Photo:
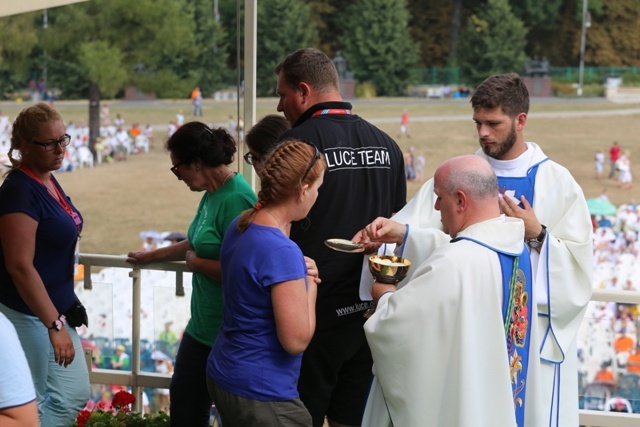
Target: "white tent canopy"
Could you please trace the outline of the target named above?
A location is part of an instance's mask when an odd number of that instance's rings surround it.
[[[50,8],[81,2],[88,0],[31,0],[11,1],[5,0],[0,2],[0,17],[8,16]]]

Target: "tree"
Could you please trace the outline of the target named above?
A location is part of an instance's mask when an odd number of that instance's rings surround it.
[[[412,38],[418,42],[419,46],[419,66],[424,67],[443,67],[447,65],[449,52],[450,52],[451,22],[446,18],[451,16],[452,3],[448,0],[437,0],[426,2],[419,0],[409,0],[408,5],[408,9],[410,12],[409,25]]]
[[[109,98],[114,96],[123,86],[127,80],[127,73],[123,63],[123,53],[117,48],[104,41],[90,41],[80,45],[78,51],[78,58],[79,62],[87,72],[88,80],[94,84],[99,85],[99,93]],[[105,61],[104,58],[109,58],[109,61]]]
[[[256,77],[257,94],[263,96],[275,96],[274,92],[276,79],[274,73],[275,67],[290,53],[300,48],[313,46],[317,36],[315,29],[310,23],[310,7],[301,0],[271,0],[258,2],[257,64]]]
[[[190,84],[189,90],[182,93],[181,97],[188,96],[193,86],[197,84],[205,96],[225,87],[233,80],[231,71],[227,68],[228,50],[227,33],[223,24],[214,14],[212,0],[187,0],[191,7],[193,39],[195,54],[189,57],[190,60],[178,65],[178,69],[187,70],[191,76],[194,84]]]
[[[512,12],[506,0],[489,0],[487,6],[476,15],[472,15],[469,19],[466,30],[461,34],[460,61],[462,75],[467,78],[467,82],[474,85],[478,84],[488,76],[496,73],[521,72],[526,59],[525,48],[527,31],[522,23]]]
[[[134,2],[127,0],[94,0],[52,10],[49,15],[51,23],[45,45],[57,67],[77,71],[88,84],[90,141],[92,152],[99,133],[99,120],[100,100],[102,96],[112,97],[125,85],[143,81],[146,75],[146,89],[162,91],[167,79],[157,79],[158,75],[178,75],[175,71],[165,65],[168,58],[187,58],[195,54],[195,47],[193,43],[193,24],[188,7],[183,0],[138,0]]]
[[[636,0],[617,0],[613,2],[607,2],[603,5],[602,14],[592,13],[592,23],[587,32],[587,39],[585,57],[585,62],[590,65],[599,66],[640,66],[640,3]],[[574,46],[575,52],[579,52],[580,46],[580,37]]]
[[[457,53],[459,36],[462,26],[469,16],[484,6],[487,0],[408,0],[409,20],[410,31],[413,38],[420,46],[420,67],[457,67]]]
[[[579,61],[579,50],[581,19],[576,21],[575,14],[575,10],[579,1],[582,8],[582,0],[563,0],[558,10],[557,16],[552,26],[544,28],[523,21],[528,28],[526,53],[530,57],[546,58],[552,66],[577,66]],[[577,40],[578,46],[577,50],[574,47]]]
[[[243,11],[244,2],[235,0],[218,0],[218,6],[220,17],[220,21],[224,27],[228,29],[225,34],[225,45],[229,47],[226,59],[227,68],[232,72],[238,68],[243,67],[242,58],[240,58],[240,64],[238,64],[237,52],[238,53],[237,47],[239,42],[241,53],[244,45],[244,32],[242,24],[244,23],[244,9]],[[239,20],[241,24],[239,34],[237,30]],[[240,16],[236,16],[239,12]]]
[[[555,27],[563,0],[547,0],[543,1],[537,0],[510,0],[513,12],[528,28],[535,27],[539,27],[548,30]]]
[[[411,38],[408,28],[408,13],[405,0],[358,0],[347,5],[338,17],[343,36],[340,40],[343,46],[343,55],[346,59],[348,68],[355,73],[355,78],[360,82],[371,82],[375,87],[378,94],[384,96],[405,94],[407,85],[410,79],[410,70],[416,65],[418,46]]]
[[[0,86],[3,92],[0,96],[24,86],[24,82],[29,78],[29,72],[30,66],[36,61],[30,60],[29,56],[37,45],[38,37],[34,21],[37,19],[41,20],[41,14],[34,13],[19,15],[7,17],[0,19],[0,26],[2,29],[0,32]]]
[[[322,51],[330,57],[334,57],[339,49],[340,30],[337,26],[336,19],[337,13],[342,6],[344,0],[310,0],[309,3],[311,7],[311,20],[318,33],[318,39],[316,47]]]
[[[542,57],[549,58],[551,50],[561,43],[549,43],[545,36],[550,33],[557,35],[561,18],[561,10],[564,0],[547,0],[543,1],[535,0],[510,0],[511,8],[514,13],[524,24],[528,31],[527,38],[526,52],[528,57]]]
[[[312,6],[306,3],[314,3],[304,0],[271,0],[258,2],[257,54],[256,87],[258,96],[274,96],[275,78],[272,70],[287,54],[299,48],[313,46],[318,43],[316,28],[316,24],[320,18],[317,13],[312,15]],[[244,2],[237,4],[236,0],[219,0],[219,8],[222,22],[229,30],[226,35],[226,44],[228,45],[227,66],[230,70],[238,69],[242,74],[243,56],[237,57],[238,43],[242,54],[244,43]],[[241,23],[238,35],[236,30],[238,19]]]

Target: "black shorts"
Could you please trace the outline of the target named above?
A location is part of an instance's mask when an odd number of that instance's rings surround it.
[[[322,427],[325,415],[333,421],[347,425],[357,426],[361,423],[367,396],[372,380],[372,357],[366,339],[363,327],[364,318],[336,328],[317,332],[303,355],[301,371],[298,386],[301,399],[311,414],[314,427]]]

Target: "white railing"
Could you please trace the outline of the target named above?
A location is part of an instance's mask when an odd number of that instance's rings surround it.
[[[142,413],[142,395],[144,387],[159,388],[169,388],[171,375],[146,372],[141,371],[140,358],[140,315],[142,282],[140,271],[144,269],[170,271],[176,272],[176,296],[184,296],[183,275],[178,273],[188,272],[188,268],[184,262],[161,262],[145,264],[143,267],[127,263],[125,256],[115,256],[92,254],[80,254],[80,263],[84,265],[84,289],[92,289],[91,267],[113,267],[131,269],[129,275],[132,279],[132,340],[131,371],[119,371],[107,369],[91,369],[91,349],[86,350],[85,355],[90,371],[90,383],[95,384],[110,384],[126,386],[130,386],[136,399],[134,410]]]
[[[91,267],[113,267],[131,269],[129,275],[132,279],[132,342],[131,371],[120,371],[105,369],[91,369],[90,374],[90,380],[92,384],[112,384],[132,387],[136,399],[134,410],[138,412],[142,412],[142,395],[144,387],[159,388],[169,388],[171,375],[146,372],[140,370],[140,314],[142,281],[140,271],[145,269],[152,270],[172,271],[178,273],[188,272],[188,268],[184,262],[161,262],[146,264],[142,266],[134,265],[126,262],[126,257],[92,254],[80,254],[80,263],[84,265],[84,289],[92,289]],[[595,427],[635,427],[640,426],[640,414],[631,414],[585,410],[580,410],[580,425]],[[620,291],[593,290],[592,301],[598,301],[633,304],[640,304],[640,292]],[[176,274],[176,296],[184,296],[183,274]],[[87,350],[85,354],[90,368],[91,350]]]
[[[580,426],[603,427],[635,427],[640,426],[640,414],[631,414],[611,412],[607,412],[588,410],[580,410]],[[640,304],[640,292],[628,291],[618,291],[594,289],[591,300],[617,303],[636,304]]]

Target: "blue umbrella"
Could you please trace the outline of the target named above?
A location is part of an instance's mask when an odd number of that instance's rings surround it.
[[[592,198],[587,200],[587,203],[590,214],[595,215],[599,215],[612,216],[616,215],[617,211],[617,207],[613,204],[607,200],[597,197],[599,198]]]

